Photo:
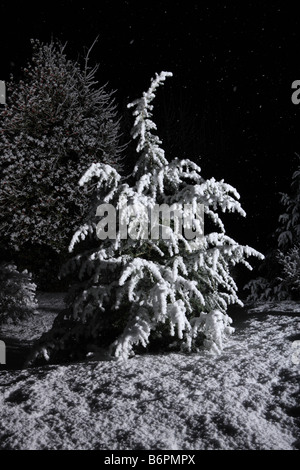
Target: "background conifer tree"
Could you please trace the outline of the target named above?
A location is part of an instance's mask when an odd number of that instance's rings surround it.
[[[0,112],[0,230],[2,246],[10,247],[11,251],[20,251],[18,257],[29,264],[36,257],[44,257],[44,262],[51,253],[67,253],[67,248],[73,233],[87,214],[92,188],[82,190],[78,185],[78,181],[92,163],[103,162],[119,168],[121,149],[119,143],[119,124],[111,92],[107,91],[105,86],[99,86],[96,77],[98,66],[91,68],[89,64],[89,51],[86,55],[83,63],[68,59],[65,52],[65,46],[54,41],[47,45],[34,39],[32,60],[24,70],[24,78],[17,83],[12,80],[7,83],[7,105]]]

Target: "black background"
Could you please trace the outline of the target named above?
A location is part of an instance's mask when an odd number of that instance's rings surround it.
[[[232,216],[227,221],[229,235],[266,253],[274,241],[271,235],[277,225],[278,216],[281,212],[279,191],[288,191],[291,176],[297,164],[296,152],[300,153],[299,130],[300,106],[295,106],[291,100],[293,81],[299,79],[300,40],[299,13],[291,3],[281,2],[199,1],[147,2],[101,0],[95,3],[71,1],[31,3],[0,2],[1,40],[0,79],[8,80],[11,73],[18,79],[22,69],[31,55],[30,37],[49,42],[52,37],[68,43],[66,51],[71,58],[78,58],[99,37],[91,53],[91,62],[101,64],[97,76],[101,84],[108,82],[109,89],[114,89],[119,112],[123,115],[125,138],[129,119],[125,112],[126,103],[139,97],[148,87],[151,77],[162,70],[173,72],[174,77],[168,79],[156,98],[156,116],[159,126],[159,134],[166,145],[167,159],[187,157],[201,165],[204,177],[222,179],[236,187],[241,196],[241,202],[247,213],[246,220]],[[170,113],[173,124],[168,126]]]

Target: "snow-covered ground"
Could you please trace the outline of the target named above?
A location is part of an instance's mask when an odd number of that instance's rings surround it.
[[[91,361],[61,366],[50,366],[19,370],[4,370],[0,371],[0,449],[66,449],[147,450],[276,449],[300,449],[299,422],[299,365],[293,359],[293,342],[300,339],[299,331],[300,305],[296,303],[280,303],[234,313],[235,333],[228,342],[222,356],[216,357],[204,352],[199,355],[167,354],[138,356],[125,362],[102,361],[96,356]],[[44,294],[39,296],[40,313],[22,326],[2,329],[1,334],[8,338],[15,336],[28,345],[41,331],[50,327],[56,313],[62,306],[62,295]]]

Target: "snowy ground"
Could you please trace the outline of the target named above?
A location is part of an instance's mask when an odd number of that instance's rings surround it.
[[[295,302],[258,306],[256,310],[245,310],[234,313],[235,333],[227,344],[222,356],[169,354],[139,356],[122,363],[95,360],[66,366],[50,366],[19,370],[5,370],[3,365],[0,374],[0,449],[44,449],[169,450],[260,449],[291,450],[300,448],[299,421],[299,365],[292,362],[293,342],[300,339],[299,331],[300,305]],[[19,355],[14,358],[14,368],[20,361],[20,346],[30,347],[30,341],[38,337],[42,330],[49,328],[58,310],[63,307],[61,295],[39,295],[40,306],[39,313],[32,321],[25,322],[22,327],[7,327],[1,330],[1,339],[18,340]]]

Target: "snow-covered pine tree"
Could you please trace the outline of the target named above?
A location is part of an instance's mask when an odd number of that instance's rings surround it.
[[[36,284],[32,281],[31,274],[24,270],[23,272],[19,272],[16,266],[13,263],[5,262],[0,263],[0,324],[10,322],[16,323],[34,313],[37,307],[37,301],[35,296],[36,288]]]
[[[67,251],[70,238],[86,214],[90,203],[88,191],[78,187],[78,180],[92,163],[103,162],[118,167],[120,163],[119,126],[112,94],[106,90],[106,86],[99,86],[96,77],[98,66],[92,68],[89,63],[89,52],[85,55],[84,64],[68,59],[65,53],[65,46],[53,41],[48,45],[32,39],[33,49],[32,60],[24,70],[24,78],[17,83],[12,80],[7,83],[7,104],[0,112],[0,223],[1,243],[18,250],[25,244],[47,246],[58,252]]]
[[[201,343],[217,352],[221,352],[224,338],[233,331],[231,320],[226,312],[228,305],[241,302],[238,297],[236,284],[230,274],[230,267],[240,262],[251,268],[245,258],[251,256],[264,257],[249,246],[242,246],[226,235],[220,212],[235,212],[244,216],[237,191],[223,181],[202,178],[199,166],[189,160],[167,160],[158,137],[152,132],[157,128],[151,119],[156,88],[172,73],[162,72],[152,80],[150,88],[141,98],[128,105],[134,109],[135,120],[132,135],[138,142],[137,149],[139,157],[130,180],[123,180],[117,171],[109,165],[93,164],[79,182],[82,188],[92,180],[97,179],[98,194],[89,221],[75,233],[70,246],[71,251],[78,242],[97,230],[96,207],[102,204],[111,204],[116,210],[118,222],[115,239],[105,238],[96,249],[76,255],[65,267],[65,272],[78,269],[80,281],[70,292],[68,301],[69,309],[58,318],[52,331],[42,338],[37,354],[42,352],[46,358],[59,349],[72,351],[83,350],[83,345],[94,344],[109,350],[111,357],[127,358],[140,346],[146,347],[160,335],[169,343],[175,341],[187,350],[196,350]],[[161,237],[157,240],[145,236],[144,224],[147,220],[147,210],[164,203],[169,206],[182,204],[203,204],[206,218],[211,220],[216,230],[191,240],[176,228],[176,217],[168,227],[163,217],[159,217],[159,225],[169,236],[166,240]],[[132,237],[122,238],[121,227],[127,226]]]

